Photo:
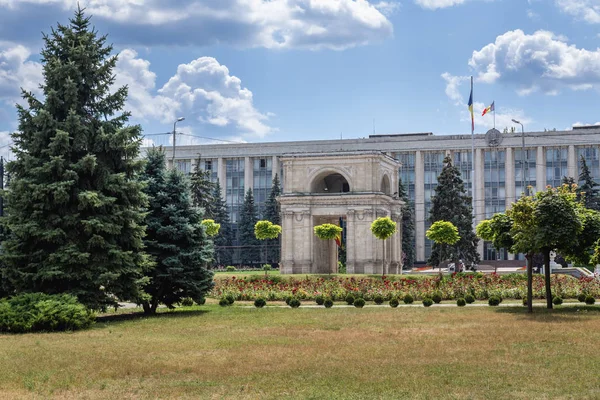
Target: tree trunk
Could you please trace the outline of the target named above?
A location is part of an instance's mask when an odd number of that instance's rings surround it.
[[[151,305],[147,302],[143,302],[142,305],[144,313],[144,314],[148,315],[155,314],[155,310],[152,310]]]
[[[384,238],[383,243],[383,256],[382,275],[383,277],[386,273],[385,269],[386,265],[385,263],[386,257],[386,248],[385,244],[386,240]]]
[[[547,309],[552,309],[553,307],[551,285],[550,257],[550,253],[551,249],[544,249],[543,251],[544,261],[545,283]]]
[[[528,312],[531,313],[533,312],[532,303],[533,277],[533,253],[529,253],[526,255],[527,267],[527,302]]]

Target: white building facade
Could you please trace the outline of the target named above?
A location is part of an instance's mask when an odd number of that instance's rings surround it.
[[[448,154],[460,169],[468,194],[474,186],[476,220],[480,221],[506,209],[530,185],[534,191],[544,190],[546,185],[559,186],[564,176],[578,180],[580,169],[580,157],[584,157],[596,181],[600,182],[600,126],[575,128],[569,131],[525,132],[524,153],[521,132],[502,134],[500,138],[476,133],[474,163],[472,164],[471,135],[434,135],[430,133],[387,135],[373,135],[363,139],[200,145],[175,147],[175,167],[189,173],[200,158],[201,168],[211,171],[212,181],[220,180],[223,197],[226,201],[235,230],[245,192],[252,187],[260,214],[268,197],[273,177],[278,173],[285,193],[284,160],[291,155],[368,151],[382,152],[400,162],[398,174],[408,192],[409,200],[415,210],[415,244],[417,262],[425,262],[430,255],[432,243],[424,236],[429,226],[428,217],[438,177],[443,167],[443,160]],[[480,243],[481,260],[514,259],[514,255],[496,251],[486,243]],[[165,147],[167,158],[171,164],[172,147]],[[472,177],[472,168],[477,172]]]

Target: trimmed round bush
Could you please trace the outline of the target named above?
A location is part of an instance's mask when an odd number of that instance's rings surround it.
[[[403,301],[406,304],[412,304],[414,302],[414,298],[409,294],[408,294],[404,296]]]
[[[563,303],[563,299],[559,296],[555,296],[553,299],[553,304],[556,305],[561,305]]]
[[[189,307],[193,306],[194,303],[192,299],[188,297],[181,299],[181,305],[184,307]]]
[[[355,299],[353,295],[349,294],[345,297],[345,301],[346,301],[348,305],[353,305],[355,301]]]
[[[316,295],[315,301],[317,305],[323,305],[325,300],[324,296],[320,295],[318,295],[317,297]]]
[[[493,295],[488,300],[488,304],[491,306],[498,306],[501,302],[501,298],[497,296]]]
[[[458,298],[457,301],[457,306],[462,307],[466,305],[466,300],[463,298]]]
[[[301,303],[299,299],[295,298],[292,298],[289,303],[289,306],[293,308],[297,308],[300,307]]]
[[[580,293],[577,298],[579,302],[585,302],[586,300],[586,296],[587,298],[586,294],[582,293]]]
[[[326,298],[324,301],[323,306],[324,304],[325,308],[331,308],[333,305],[333,300],[330,298]]]
[[[89,328],[95,321],[95,314],[78,301],[76,297],[67,294],[57,295],[50,295],[42,293],[26,293],[6,299],[0,300],[0,332],[17,333],[63,331],[72,331]]]
[[[235,266],[227,266],[226,269],[227,272],[233,272],[237,270]]]
[[[433,305],[433,300],[429,298],[424,298],[422,301],[423,305],[426,307],[431,307],[429,306]]]
[[[255,307],[257,308],[261,308],[265,306],[266,304],[266,300],[262,298],[257,298],[254,302]]]
[[[235,297],[233,295],[229,294],[230,295],[226,295],[225,298],[228,302],[230,306],[231,305],[234,304],[235,300]]]
[[[289,296],[287,297],[286,297],[285,301],[287,305],[290,305],[290,301],[295,298],[293,296]]]
[[[358,298],[354,300],[354,306],[357,308],[363,308],[365,304],[365,300],[361,298]]]
[[[522,299],[522,302],[523,306],[527,306],[528,305],[526,296],[525,298]]]
[[[595,302],[595,298],[593,296],[589,295],[587,297],[586,295],[585,303],[589,305],[593,305]]]
[[[383,296],[379,295],[376,295],[373,300],[375,304],[379,305],[383,304],[384,300]]]
[[[433,294],[431,298],[436,304],[439,304],[442,300],[442,298],[441,293],[437,292]]]
[[[219,305],[222,306],[228,306],[230,305],[229,301],[225,298],[221,298],[219,301]]]
[[[200,298],[195,301],[197,305],[204,305],[206,302],[206,298],[202,297],[203,298]]]
[[[394,298],[393,298],[389,301],[389,305],[393,308],[394,308],[398,307],[399,303],[398,299]]]
[[[474,302],[475,302],[475,297],[473,295],[469,294],[468,294],[466,296],[465,294],[464,301],[465,299],[466,303],[471,304]]]

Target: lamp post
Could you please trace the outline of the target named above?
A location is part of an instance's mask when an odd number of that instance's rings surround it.
[[[525,166],[525,143],[524,132],[524,128],[523,124],[519,121],[512,118],[512,122],[521,125],[522,131],[522,152],[521,156],[522,180],[522,190],[524,191],[526,196],[528,196],[528,189],[525,185],[525,173],[526,175]]]
[[[172,161],[172,165],[174,169],[175,167],[175,159],[176,141],[176,126],[177,122],[181,122],[181,121],[185,120],[185,117],[180,117],[174,122],[173,135],[173,142]]]

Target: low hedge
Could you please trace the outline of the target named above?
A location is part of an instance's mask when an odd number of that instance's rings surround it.
[[[66,331],[72,331],[89,328],[95,321],[96,315],[79,302],[76,297],[69,295],[50,295],[42,293],[28,293],[0,300],[0,332],[15,333]]]

